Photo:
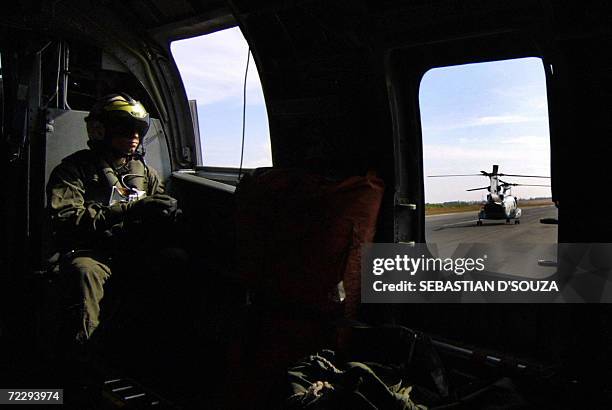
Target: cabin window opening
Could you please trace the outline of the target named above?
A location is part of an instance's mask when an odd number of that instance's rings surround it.
[[[239,168],[241,158],[244,93],[244,81],[249,47],[239,28],[232,28],[188,39],[174,41],[171,45],[172,54],[179,69],[194,116],[194,130],[199,141],[198,165],[210,167]],[[256,65],[251,53],[247,76],[246,94],[243,168],[252,168],[272,166],[272,159],[268,119],[262,87]]]
[[[545,74],[542,60],[538,58],[521,58],[517,59],[435,68],[426,72],[421,81],[419,98],[422,131],[425,208],[425,234],[427,242],[436,246],[440,256],[451,257],[462,244],[483,243],[499,246],[507,262],[499,263],[497,272],[527,276],[553,274],[557,239],[557,225],[540,223],[543,218],[557,219],[557,210],[551,201],[550,178],[520,177],[511,175],[550,176],[550,142]]]

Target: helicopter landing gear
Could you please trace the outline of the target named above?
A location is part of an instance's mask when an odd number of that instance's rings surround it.
[[[484,223],[480,220],[477,221],[477,226],[482,226],[483,224]]]
[[[514,221],[514,223],[515,225],[520,224],[520,219],[519,221],[518,219]]]

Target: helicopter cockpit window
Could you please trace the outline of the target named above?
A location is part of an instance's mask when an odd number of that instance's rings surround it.
[[[551,199],[550,176],[550,144],[545,76],[542,60],[538,57],[437,68],[427,71],[421,82],[419,95],[422,127],[424,180],[426,206],[425,227],[426,242],[436,246],[441,255],[452,256],[459,247],[485,243],[497,247],[504,257],[494,271],[507,274],[542,277],[550,273],[547,261],[556,259],[554,253],[557,240],[557,226],[540,224],[540,218],[557,218],[557,211]]]
[[[198,163],[207,167],[238,168],[251,168],[271,166],[272,161],[267,112],[258,72],[248,45],[239,28],[235,27],[202,36],[176,41],[171,44],[172,53],[180,72],[192,109],[196,113],[195,130],[197,135],[199,131],[201,153]],[[244,149],[241,148],[244,134]]]

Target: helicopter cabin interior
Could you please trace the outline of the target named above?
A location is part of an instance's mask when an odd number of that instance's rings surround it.
[[[606,57],[612,44],[612,7],[605,2],[543,1],[366,0],[354,1],[295,0],[171,0],[48,2],[33,0],[3,4],[0,19],[0,124],[3,148],[2,267],[0,274],[0,387],[29,386],[45,380],[40,358],[52,347],[56,283],[46,275],[51,247],[45,209],[45,185],[51,169],[65,156],[87,146],[84,119],[96,98],[120,89],[143,103],[154,119],[144,142],[148,163],[160,172],[183,211],[184,228],[178,239],[191,256],[195,274],[184,286],[192,304],[193,334],[175,334],[176,350],[160,352],[150,345],[141,356],[118,328],[108,353],[131,376],[183,408],[269,408],[283,398],[286,367],[303,357],[325,348],[354,350],[356,357],[374,361],[395,360],[407,353],[394,329],[410,328],[430,336],[445,366],[451,390],[473,392],[487,383],[509,376],[530,408],[573,408],[592,399],[598,409],[611,398],[612,338],[610,306],[601,304],[360,304],[357,272],[346,294],[352,305],[338,310],[315,302],[298,291],[327,292],[316,288],[329,280],[318,276],[294,278],[280,269],[306,264],[312,269],[336,262],[331,248],[348,237],[341,214],[367,209],[361,241],[382,243],[425,242],[423,146],[418,92],[423,75],[431,68],[528,57],[540,57],[545,71],[549,114],[552,196],[558,207],[558,243],[609,242],[612,220],[599,196],[611,153],[612,67]],[[248,43],[259,72],[268,115],[273,167],[266,169],[215,168],[197,164],[199,145],[185,88],[170,47],[173,41],[207,34],[238,26]],[[343,202],[309,200],[309,187],[359,177],[377,192],[369,202],[350,196]],[[242,275],[244,256],[260,255],[258,275]],[[285,287],[270,284],[263,264],[288,281]],[[366,326],[377,331],[355,338]],[[313,235],[308,241],[295,239],[306,232]],[[291,264],[277,262],[290,254]],[[280,180],[256,177],[269,174]],[[346,265],[333,266],[347,273]]]

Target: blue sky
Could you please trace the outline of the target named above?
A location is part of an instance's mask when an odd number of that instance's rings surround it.
[[[549,175],[549,138],[545,81],[541,59],[535,58],[520,59],[431,69],[422,79],[420,91],[420,104],[423,132],[425,174],[477,173],[481,170],[490,171],[493,164],[499,164],[501,173]],[[235,167],[239,166],[242,119],[242,97],[244,74],[248,47],[239,29],[233,28],[204,36],[172,42],[171,49],[184,81],[188,98],[197,100],[204,165]],[[256,67],[251,57],[247,87],[247,112],[244,167],[271,166],[271,155],[268,123],[264,99]],[[426,202],[439,202],[457,200],[481,200],[486,191],[466,192],[467,188],[486,186],[488,180],[483,177],[460,177],[456,178],[425,178]],[[515,187],[513,193],[519,197],[550,196],[550,188]],[[548,180],[507,177],[507,182],[540,183]]]

